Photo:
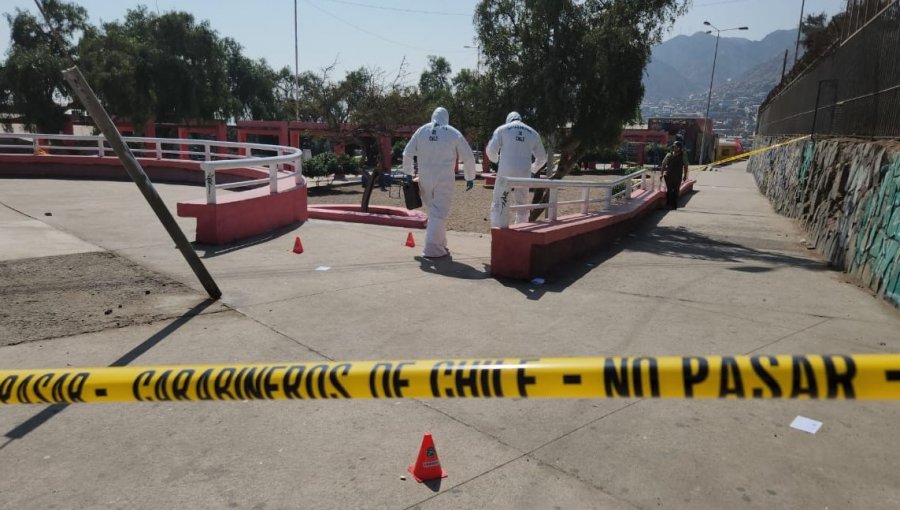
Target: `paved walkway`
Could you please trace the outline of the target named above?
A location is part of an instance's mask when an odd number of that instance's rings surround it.
[[[405,229],[314,221],[245,246],[198,251],[224,292],[223,305],[207,306],[201,289],[132,183],[0,180],[0,249],[0,260],[99,249],[111,251],[197,289],[197,302],[170,320],[0,348],[0,367],[104,366],[126,357],[132,365],[300,360],[411,359],[473,357],[783,353],[900,353],[900,314],[823,265],[792,221],[776,215],[739,164],[719,171],[698,174],[699,184],[683,210],[660,211],[612,249],[576,263],[540,286],[488,279],[489,237],[451,232],[452,260],[432,265],[413,259],[419,252],[404,247]],[[900,504],[898,476],[900,406],[895,402],[570,400],[466,400],[430,401],[332,401],[98,405],[0,408],[0,508],[708,508],[897,508]],[[425,431],[433,433],[447,478],[437,488],[402,480]],[[172,211],[177,200],[197,198],[202,189],[163,185],[158,189]],[[787,427],[798,414],[825,422],[818,434],[810,435]],[[290,252],[295,235],[303,236],[304,255]],[[191,238],[194,220],[178,220]]]

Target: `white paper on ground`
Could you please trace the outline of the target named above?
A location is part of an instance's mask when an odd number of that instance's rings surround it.
[[[799,430],[814,434],[820,429],[823,423],[812,419],[801,416],[797,416],[790,425],[790,427]]]
[[[329,266],[320,266],[315,269],[317,271],[327,271],[331,269],[331,267]]]

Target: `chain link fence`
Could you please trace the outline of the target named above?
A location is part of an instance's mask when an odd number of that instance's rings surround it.
[[[813,64],[806,72],[795,79],[760,107],[758,133],[763,136],[813,134],[871,137],[900,137],[900,0],[848,0],[846,28],[842,33],[840,44]]]

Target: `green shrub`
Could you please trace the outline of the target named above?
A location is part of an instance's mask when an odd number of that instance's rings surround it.
[[[339,169],[338,173],[349,174],[354,175],[359,173],[360,165],[360,157],[352,157],[346,154],[337,157],[337,162]]]
[[[306,177],[320,178],[340,172],[341,168],[336,155],[330,152],[323,152],[313,157],[304,164],[303,173]]]
[[[402,162],[402,154],[405,149],[407,142],[406,140],[401,140],[394,143],[392,147],[392,162],[397,163]]]

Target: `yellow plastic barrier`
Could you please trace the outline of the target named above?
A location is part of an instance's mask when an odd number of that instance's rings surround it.
[[[900,399],[900,355],[834,355],[610,357],[515,359],[460,359],[408,361],[310,362],[259,364],[0,370],[0,404],[25,404],[123,402],[415,398],[583,398],[854,399]]]
[[[719,160],[709,164],[704,168],[711,168],[735,161],[747,158],[755,154],[761,153],[775,148],[795,143],[810,138],[810,135],[799,137],[780,143],[746,152],[733,156]]]

